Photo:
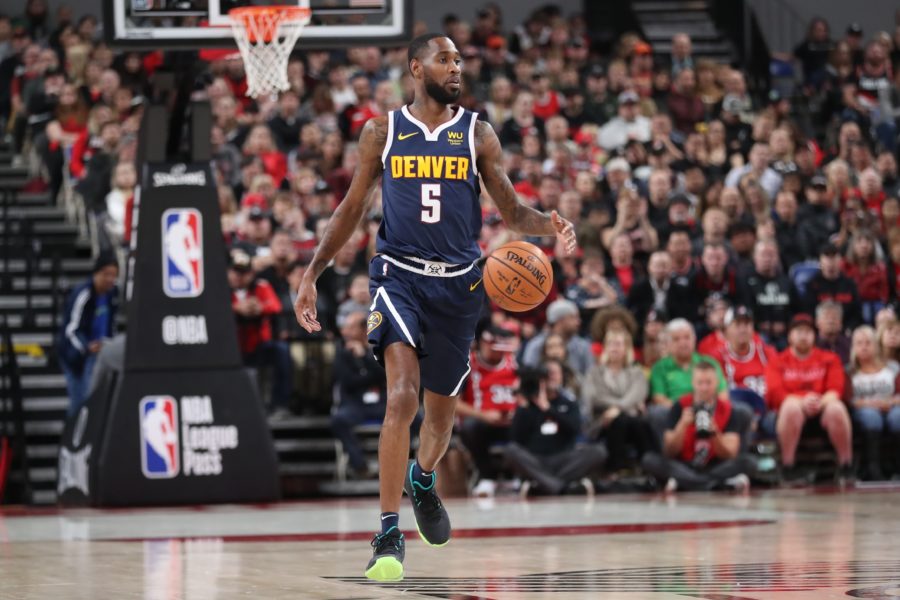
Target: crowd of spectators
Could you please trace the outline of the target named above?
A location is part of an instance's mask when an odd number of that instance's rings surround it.
[[[581,443],[607,443],[609,470],[643,467],[672,489],[744,484],[746,436],[768,434],[778,440],[786,474],[795,472],[795,449],[808,421],[834,445],[839,475],[853,476],[853,433],[864,438],[863,476],[883,478],[885,465],[898,470],[900,324],[896,299],[900,276],[900,178],[896,167],[900,29],[866,35],[854,24],[837,40],[825,20],[815,19],[796,50],[797,86],[791,90],[749,89],[742,68],[695,56],[688,34],[673,37],[671,54],[656,51],[636,33],[623,33],[610,53],[595,52],[582,15],[564,15],[552,6],[536,11],[523,23],[506,23],[497,4],[487,4],[470,23],[466,15],[447,15],[442,26],[462,54],[463,104],[495,128],[503,145],[506,169],[522,201],[541,210],[557,210],[577,226],[580,253],[568,258],[548,239],[531,239],[553,258],[555,284],[543,306],[524,314],[506,313],[486,303],[461,408],[459,433],[481,475],[480,492],[493,493],[497,473],[491,447],[511,442],[507,455],[518,471],[556,493],[605,460],[607,452],[579,455],[570,469],[549,456],[575,452]],[[275,97],[250,101],[240,58],[220,52],[206,64],[202,91],[213,110],[212,142],[234,308],[246,362],[272,371],[272,409],[278,416],[331,409],[331,383],[321,373],[334,373],[342,407],[334,408],[334,431],[348,446],[354,470],[368,470],[350,438],[353,424],[383,414],[384,388],[360,338],[370,300],[365,270],[381,220],[379,190],[359,229],[320,278],[317,310],[324,330],[314,336],[297,327],[291,310],[297,287],[329,216],[346,191],[358,161],[357,141],[364,122],[412,100],[405,48],[351,47],[343,50],[296,52],[287,67],[291,89]],[[18,153],[40,156],[45,184],[54,194],[69,181],[96,217],[107,244],[116,247],[130,238],[130,207],[135,186],[134,141],[153,71],[166,61],[164,52],[115,52],[99,40],[96,17],[73,18],[65,5],[50,16],[45,0],[28,0],[22,17],[0,16],[0,114]],[[481,245],[486,253],[514,237],[484,194]],[[880,454],[883,432],[894,437],[893,462]],[[520,367],[540,383],[524,394],[517,373]]]

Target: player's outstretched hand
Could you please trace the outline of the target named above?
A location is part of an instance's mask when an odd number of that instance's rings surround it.
[[[567,254],[571,255],[575,252],[577,245],[576,234],[572,223],[559,215],[554,209],[551,213],[551,221],[556,231],[557,238],[564,242]]]
[[[317,294],[315,283],[310,281],[305,276],[301,281],[297,298],[294,305],[295,315],[300,326],[304,328],[307,332],[313,333],[321,330],[321,326],[316,319],[316,306]]]

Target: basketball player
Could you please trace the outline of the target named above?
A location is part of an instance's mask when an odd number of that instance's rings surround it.
[[[427,34],[413,40],[408,49],[408,65],[415,82],[415,99],[409,106],[369,120],[361,132],[359,165],[346,196],[334,213],[300,285],[295,310],[299,324],[311,333],[322,328],[316,319],[316,281],[330,261],[358,227],[378,178],[382,177],[383,219],[377,235],[377,254],[370,263],[370,287],[373,299],[367,325],[369,343],[386,368],[388,392],[387,407],[379,442],[381,530],[372,541],[374,552],[365,576],[378,581],[396,581],[403,578],[404,539],[398,527],[398,512],[403,490],[411,499],[420,537],[431,546],[444,546],[450,539],[450,520],[435,490],[435,468],[447,449],[453,426],[457,397],[469,372],[469,352],[483,300],[478,239],[481,226],[478,175],[511,230],[534,236],[559,236],[568,252],[574,251],[576,243],[573,225],[553,211],[549,216],[526,206],[519,200],[504,170],[499,140],[489,124],[477,120],[477,114],[453,105],[461,93],[461,56],[452,41],[443,35]],[[420,383],[424,390],[424,413],[417,460],[408,462],[410,426],[418,410]]]

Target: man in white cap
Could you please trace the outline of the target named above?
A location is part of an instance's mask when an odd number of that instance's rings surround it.
[[[574,372],[580,375],[584,375],[594,363],[590,342],[578,335],[581,323],[578,309],[576,304],[566,299],[558,299],[549,305],[546,312],[546,319],[548,327],[529,341],[525,348],[522,361],[525,366],[536,367],[540,365],[545,343],[549,336],[555,334],[563,338],[566,348],[567,364]]]
[[[725,182],[726,187],[737,187],[745,175],[751,175],[757,179],[770,198],[775,198],[782,185],[782,177],[773,169],[769,166],[771,159],[771,151],[768,144],[763,142],[758,142],[751,147],[748,161],[745,165],[733,168],[726,177]]]
[[[650,120],[639,113],[639,103],[640,99],[637,93],[628,89],[618,95],[618,115],[602,126],[598,133],[598,143],[606,150],[611,151],[624,146],[629,140],[634,139],[642,143],[650,142],[651,134]]]

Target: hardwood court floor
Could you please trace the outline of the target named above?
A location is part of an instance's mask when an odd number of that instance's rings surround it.
[[[770,599],[900,598],[900,490],[833,491],[783,490],[754,493],[748,497],[713,494],[684,494],[672,499],[646,495],[528,500],[447,501],[456,536],[445,549],[426,548],[413,530],[407,533],[406,580],[396,584],[375,585],[360,577],[371,552],[368,544],[377,516],[376,499],[323,502],[299,502],[260,506],[225,506],[138,510],[0,510],[0,600],[41,599],[137,599],[141,600],[320,599],[326,600],[409,599],[481,600],[604,598],[629,600],[675,598],[704,598],[712,600]],[[404,505],[400,525],[407,530],[412,524],[412,512]]]

